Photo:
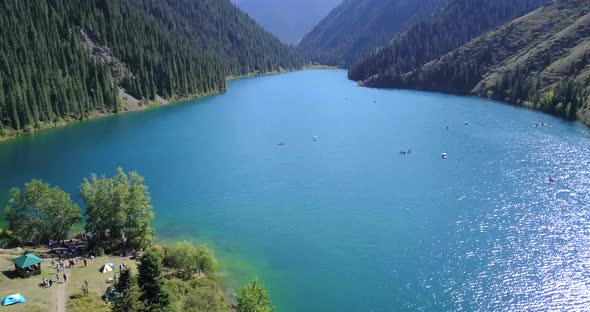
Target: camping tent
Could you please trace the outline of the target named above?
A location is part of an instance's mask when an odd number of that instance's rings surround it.
[[[5,297],[2,301],[2,306],[6,306],[18,303],[22,303],[26,302],[25,298],[20,294],[15,294]]]
[[[114,271],[114,264],[112,263],[107,263],[103,265],[99,270],[100,273],[105,273]]]

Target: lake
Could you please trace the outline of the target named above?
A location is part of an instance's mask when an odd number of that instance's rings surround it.
[[[268,287],[278,311],[463,311],[586,310],[590,304],[590,134],[581,124],[566,122],[544,114],[483,99],[407,91],[360,88],[346,78],[346,71],[304,71],[293,73],[231,81],[228,93],[180,104],[81,123],[0,144],[0,199],[5,203],[10,186],[21,186],[32,178],[40,178],[73,194],[79,203],[78,186],[91,173],[112,175],[118,166],[141,173],[149,186],[156,212],[155,226],[159,240],[185,239],[205,243],[213,248],[233,280],[240,284],[257,277]]]

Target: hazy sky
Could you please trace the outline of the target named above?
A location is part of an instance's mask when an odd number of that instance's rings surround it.
[[[231,0],[235,3],[264,27],[282,40],[287,43],[293,43],[300,39],[303,35],[309,31],[324,17],[335,7],[343,1],[341,0]]]

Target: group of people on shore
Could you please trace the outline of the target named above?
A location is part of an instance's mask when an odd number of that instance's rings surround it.
[[[52,287],[53,284],[56,283],[60,283],[60,276],[64,283],[67,282],[67,275],[64,271],[61,276],[59,272],[56,272],[55,275],[55,283],[52,279],[48,279],[45,277],[43,277],[42,282],[42,286],[43,288]]]
[[[51,268],[55,269],[55,282],[54,280],[43,277],[42,283],[42,287],[51,287],[55,283],[60,283],[62,280],[65,284],[68,280],[68,276],[65,272],[66,268],[73,268],[82,260],[85,268],[87,266],[87,262],[86,258],[80,257],[80,248],[75,244],[73,240],[71,240],[68,242],[63,241],[59,243],[63,247],[66,249],[52,250],[51,253],[57,254],[60,259],[53,258],[51,261]],[[48,246],[52,247],[58,245],[56,241],[51,240]],[[66,266],[64,259],[61,259],[61,257],[68,257],[68,265]]]
[[[52,279],[48,279],[44,277],[43,276],[42,287],[44,288],[51,287],[53,284],[54,283]]]

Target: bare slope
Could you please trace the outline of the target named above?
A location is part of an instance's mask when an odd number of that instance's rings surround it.
[[[589,105],[590,85],[590,0],[557,0],[525,16],[508,23],[423,66],[402,76],[398,82],[402,87],[462,94],[473,94],[497,99],[538,109],[570,119],[580,119],[586,122],[590,121]],[[381,78],[374,76],[367,80],[367,85],[378,85]]]

